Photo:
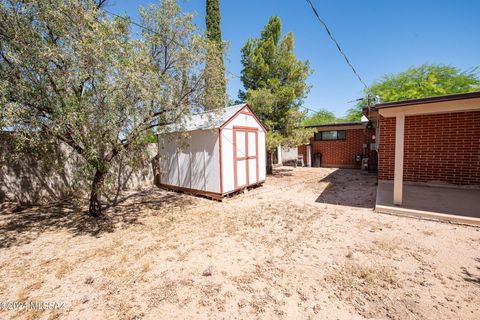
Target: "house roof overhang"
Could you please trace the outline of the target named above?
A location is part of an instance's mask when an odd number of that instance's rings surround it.
[[[375,115],[375,111],[383,117],[392,117],[398,115],[414,115],[431,114],[448,113],[480,110],[480,92],[473,92],[469,93],[465,93],[434,97],[385,103],[376,105],[373,112],[370,110],[370,115]]]
[[[319,132],[320,131],[339,130],[341,130],[362,129],[366,127],[367,123],[368,122],[348,122],[344,123],[337,123],[327,124],[317,125],[313,125],[303,126],[306,128],[317,128]]]

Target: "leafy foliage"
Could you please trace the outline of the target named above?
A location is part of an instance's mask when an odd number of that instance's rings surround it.
[[[223,54],[224,56],[224,45],[222,41],[220,25],[221,20],[220,9],[220,0],[206,0],[206,31],[209,42],[208,54],[207,55],[205,71],[207,75],[206,79],[205,98],[204,104],[206,109],[213,109],[224,108],[226,101],[226,85],[224,63]]]
[[[480,89],[480,80],[477,68],[463,71],[453,66],[440,64],[424,64],[415,68],[410,68],[403,72],[396,74],[390,74],[386,75],[378,81],[374,83],[365,90],[365,95],[375,96],[379,96],[382,102],[387,102],[414,99],[443,95],[475,91]],[[349,110],[347,114],[347,119],[360,119],[361,115],[361,108],[367,105],[365,100],[357,106]]]
[[[310,116],[305,118],[302,122],[302,125],[306,126],[310,125],[327,124],[338,122],[341,120],[336,117],[333,112],[330,111],[326,109],[320,109],[320,110]]]
[[[311,131],[299,127],[306,114],[299,109],[309,89],[305,81],[311,72],[308,61],[301,61],[297,60],[293,51],[294,47],[294,40],[293,33],[289,33],[281,39],[281,22],[278,16],[273,16],[260,34],[260,38],[250,38],[242,49],[242,62],[243,66],[241,79],[246,91],[239,92],[239,99],[246,100],[267,128],[267,150],[272,151],[280,144],[287,146],[296,146],[307,141]]]
[[[358,105],[347,110],[347,114],[346,115],[343,119],[347,122],[351,122],[360,121],[363,114],[362,112],[362,108],[365,106],[362,104],[360,105]]]
[[[109,19],[101,8],[105,1],[74,0],[28,1],[13,0],[0,2],[0,127],[14,132],[20,144],[43,144],[48,139],[60,140],[71,147],[84,161],[91,183],[90,214],[96,215],[101,211],[100,192],[112,162],[116,157],[145,143],[153,132],[162,130],[165,125],[176,122],[192,108],[200,107],[202,102],[204,77],[199,71],[205,58],[208,45],[205,40],[195,34],[196,28],[192,21],[193,15],[182,13],[175,0],[165,0],[158,6],[151,6],[141,10],[142,23],[156,33],[145,31],[142,39],[136,40],[131,38],[129,22],[124,19]]]

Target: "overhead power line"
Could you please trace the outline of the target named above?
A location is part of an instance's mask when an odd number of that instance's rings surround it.
[[[368,87],[367,86],[348,58],[335,38],[325,22],[319,15],[317,11],[314,6],[310,0],[306,0],[315,15],[324,28],[331,40],[333,41],[341,55],[343,56],[346,62],[358,79],[363,85],[366,89]]]

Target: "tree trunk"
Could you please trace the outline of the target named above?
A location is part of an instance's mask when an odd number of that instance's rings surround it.
[[[270,175],[273,174],[273,152],[269,151],[267,151],[266,168],[266,173]]]
[[[101,189],[103,185],[105,173],[100,170],[97,169],[92,183],[91,190],[90,199],[89,212],[88,210],[89,215],[93,217],[97,217],[101,215],[102,211],[101,204]]]

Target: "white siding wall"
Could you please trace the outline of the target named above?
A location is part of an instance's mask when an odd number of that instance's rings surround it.
[[[240,113],[228,124],[221,130],[222,148],[222,164],[223,192],[226,193],[234,190],[234,163],[233,159],[234,155],[233,148],[233,127],[238,126],[258,128],[258,149],[259,171],[259,181],[265,180],[266,174],[265,141],[265,132],[252,115],[242,114]]]
[[[258,136],[258,142],[259,146],[258,150],[259,154],[259,180],[263,182],[266,178],[266,148],[265,133],[262,128],[261,132],[259,129]]]
[[[189,137],[183,138],[177,133],[163,135],[159,137],[159,145],[161,176],[161,183],[169,185],[192,189],[220,193],[219,147],[219,142],[217,134],[218,131],[208,130],[203,131],[194,131],[189,133]]]
[[[222,148],[222,167],[223,175],[222,173],[223,185],[223,192],[229,192],[234,190],[234,185],[233,152],[233,132],[231,128],[225,128],[221,130]]]

